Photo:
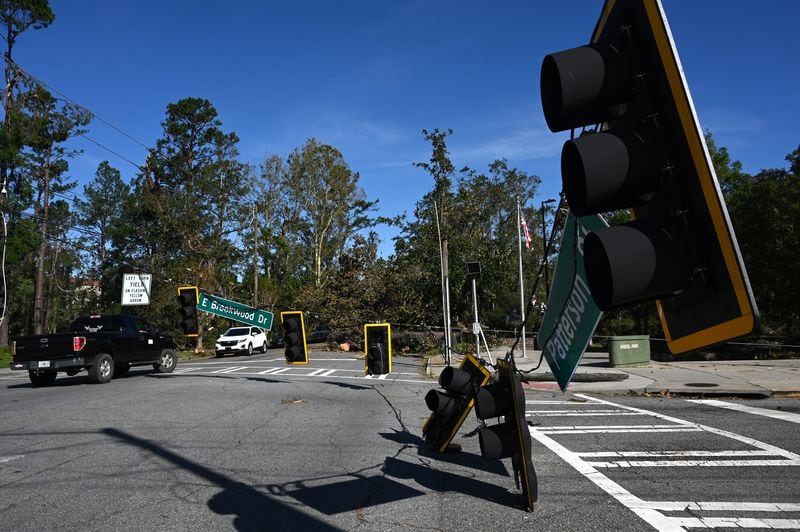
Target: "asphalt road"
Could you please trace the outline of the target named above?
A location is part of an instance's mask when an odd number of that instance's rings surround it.
[[[25,374],[0,374],[0,528],[7,530],[311,530],[394,530],[418,528],[428,530],[626,530],[700,528],[800,528],[800,403],[795,399],[751,401],[695,402],[686,399],[599,396],[526,391],[540,498],[533,513],[522,511],[509,460],[488,462],[480,457],[477,438],[468,435],[478,425],[471,415],[455,441],[464,447],[461,453],[441,455],[424,448],[420,430],[428,414],[423,397],[437,383],[423,376],[418,360],[395,357],[392,374],[385,378],[363,378],[363,361],[335,354],[313,354],[309,366],[287,366],[277,349],[266,354],[182,363],[171,376],[134,368],[128,376],[104,385],[89,385],[84,376],[60,376],[53,387],[32,389]]]

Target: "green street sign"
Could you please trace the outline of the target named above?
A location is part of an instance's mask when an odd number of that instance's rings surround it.
[[[570,211],[565,226],[549,298],[539,333],[539,345],[563,393],[565,391],[575,372],[582,356],[600,319],[602,312],[597,306],[588,288],[583,257],[583,241],[588,232],[609,226],[598,214],[577,218]]]
[[[273,319],[273,314],[267,311],[260,310],[246,305],[219,297],[200,292],[197,307],[198,310],[251,325],[259,327],[266,330],[271,330]]]

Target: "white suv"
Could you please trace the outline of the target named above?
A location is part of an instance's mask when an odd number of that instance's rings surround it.
[[[255,351],[263,353],[266,352],[268,346],[266,333],[258,327],[250,326],[243,326],[230,328],[221,336],[217,339],[216,343],[215,352],[217,357],[222,357],[226,354],[235,353],[233,354],[243,353],[249,356]]]

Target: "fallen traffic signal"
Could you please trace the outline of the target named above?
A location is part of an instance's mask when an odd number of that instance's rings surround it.
[[[635,219],[631,222],[595,231],[586,236],[583,248],[588,287],[601,310],[609,310],[655,299],[669,348],[676,355],[754,332],[758,325],[758,312],[737,243],[671,35],[660,0],[609,0],[605,4],[590,44],[545,56],[541,70],[541,95],[545,120],[552,131],[585,128],[563,145],[561,158],[563,188],[571,210],[577,217],[631,208]]]
[[[525,416],[525,398],[520,379],[509,362],[502,359],[497,361],[497,380],[480,388],[475,396],[475,408],[477,417],[482,420],[502,417],[503,421],[492,426],[481,426],[478,431],[480,450],[483,457],[488,460],[511,458],[517,486],[522,488],[526,508],[531,512],[538,497],[538,483],[531,455],[531,438]]]
[[[191,337],[197,337],[199,334],[199,322],[197,312],[197,306],[199,299],[198,286],[185,286],[178,288],[178,293],[177,300],[180,306],[179,310],[182,320],[179,325],[184,336]]]
[[[365,324],[364,329],[365,369],[365,374],[372,375],[378,375],[391,373],[392,367],[391,336],[391,327],[387,322],[382,324]]]
[[[308,353],[304,323],[302,311],[286,311],[280,313],[280,315],[284,336],[285,356],[287,363],[295,365],[300,364],[308,364]]]
[[[439,377],[439,384],[443,387],[444,391],[433,389],[428,392],[425,397],[426,404],[432,413],[423,427],[423,438],[439,452],[445,452],[473,406],[476,390],[482,386],[488,381],[490,373],[476,358],[468,354],[464,359],[460,368],[449,366],[445,367]]]

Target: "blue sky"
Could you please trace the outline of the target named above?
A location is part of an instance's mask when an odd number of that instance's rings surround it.
[[[540,62],[546,54],[587,43],[602,8],[602,0],[533,1],[422,0],[400,1],[277,1],[141,0],[134,2],[89,0],[50,0],[57,19],[51,27],[24,35],[15,48],[14,59],[25,69],[127,135],[95,119],[87,135],[127,159],[142,164],[146,149],[128,136],[150,147],[159,138],[167,104],[188,97],[206,98],[218,109],[224,130],[238,133],[242,161],[256,163],[269,153],[285,156],[312,136],[341,150],[370,199],[380,199],[381,215],[411,214],[415,204],[433,185],[430,177],[411,163],[429,160],[430,150],[420,130],[454,128],[448,144],[454,164],[484,170],[493,159],[506,157],[511,165],[543,178],[536,202],[557,195],[560,189],[559,155],[566,134],[550,134],[543,120],[538,86]],[[662,0],[701,124],[750,172],[787,166],[784,157],[800,145],[797,123],[800,113],[800,42],[797,37],[800,3],[794,0],[697,0]],[[128,180],[138,171],[131,163],[85,140],[77,141],[84,153],[71,163],[71,175],[83,184],[92,178],[99,162],[109,160]],[[390,253],[392,230],[382,229],[383,253]]]

